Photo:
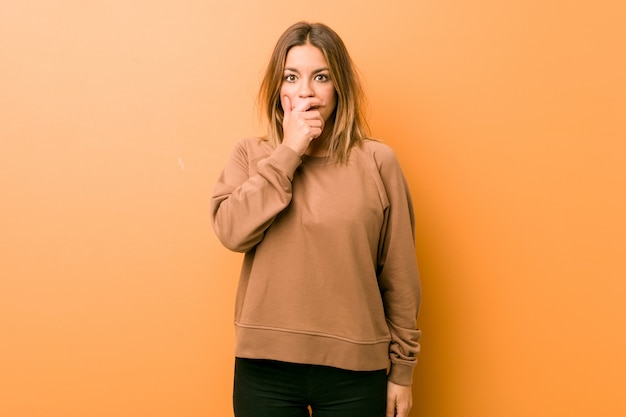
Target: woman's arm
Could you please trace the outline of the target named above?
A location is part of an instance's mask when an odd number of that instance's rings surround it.
[[[392,339],[389,350],[391,366],[388,378],[390,382],[403,386],[411,386],[413,370],[416,364],[420,346],[419,341],[421,333],[416,324],[417,317],[421,301],[421,289],[415,250],[414,214],[410,193],[398,161],[390,148],[381,146],[375,153],[375,157],[389,204],[385,214],[385,219],[381,233],[378,260],[378,278],[388,326]]]
[[[245,252],[251,249],[262,240],[266,229],[271,225],[277,215],[290,204],[292,196],[292,183],[294,172],[301,162],[300,157],[292,150],[281,144],[268,154],[266,150],[262,153],[263,148],[253,140],[239,142],[220,176],[211,199],[212,224],[218,239],[228,248],[234,251]]]

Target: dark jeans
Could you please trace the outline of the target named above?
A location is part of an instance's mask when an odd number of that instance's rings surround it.
[[[308,405],[312,409],[314,417],[385,417],[387,383],[386,378],[386,370],[372,371],[351,371],[325,366],[295,364],[275,361],[236,358],[233,400],[235,417],[309,417]]]

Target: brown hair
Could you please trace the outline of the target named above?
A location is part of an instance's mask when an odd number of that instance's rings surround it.
[[[284,67],[287,54],[292,47],[309,44],[318,48],[323,53],[329,68],[329,74],[337,95],[337,106],[334,113],[334,124],[333,131],[329,139],[329,158],[335,162],[346,162],[352,147],[361,143],[367,136],[367,126],[364,113],[365,99],[356,69],[342,40],[330,27],[320,23],[299,22],[288,28],[279,39],[272,54],[259,90],[258,101],[261,114],[268,124],[268,140],[275,146],[282,142],[283,136],[282,124],[284,115],[280,99],[280,90],[283,79]]]

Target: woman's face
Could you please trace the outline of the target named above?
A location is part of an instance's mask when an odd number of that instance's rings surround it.
[[[292,47],[287,54],[284,73],[280,91],[281,103],[284,109],[286,105],[284,97],[288,97],[292,109],[303,111],[314,109],[318,110],[326,122],[335,110],[337,100],[334,86],[330,78],[328,65],[322,51],[314,46],[306,44],[299,46]]]

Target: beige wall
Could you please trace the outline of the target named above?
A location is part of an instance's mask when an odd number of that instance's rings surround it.
[[[241,137],[259,133],[252,100],[274,41],[289,24],[301,19],[327,22],[342,35],[364,75],[370,100],[372,132],[396,148],[412,188],[418,217],[418,256],[423,276],[424,303],[419,325],[424,329],[423,352],[416,377],[414,417],[621,416],[626,413],[623,396],[626,272],[626,99],[623,2],[606,0],[575,2],[510,0],[339,1],[295,2],[156,0],[69,1],[20,0],[2,2],[0,13],[0,415],[9,417],[188,416],[229,416],[232,373],[232,307],[240,257],[221,248],[210,230],[208,200],[215,180],[233,144]]]

